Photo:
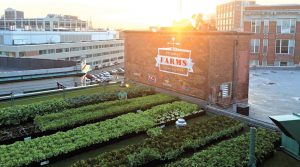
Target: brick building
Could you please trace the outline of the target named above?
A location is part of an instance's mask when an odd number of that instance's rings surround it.
[[[251,38],[250,59],[250,65],[271,66],[292,66],[299,63],[300,59],[300,5],[282,5],[278,6],[256,6],[246,7],[244,13],[244,31],[254,33]]]
[[[222,31],[242,31],[243,29],[243,12],[245,7],[248,6],[255,5],[257,1],[253,0],[232,0],[228,2],[223,4],[218,5],[216,9],[216,26],[217,30]]]
[[[125,45],[125,66],[126,70],[125,77],[128,80],[150,85],[184,94],[208,101],[223,106],[228,106],[236,102],[247,102],[248,95],[249,67],[248,54],[250,33],[224,32],[186,32],[159,31],[155,32],[149,31],[124,31]]]

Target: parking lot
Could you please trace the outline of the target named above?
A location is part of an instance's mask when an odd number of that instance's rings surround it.
[[[92,78],[92,81],[87,80],[89,81],[86,82],[91,82],[91,84],[99,83],[110,82],[119,82],[123,80],[124,80],[124,63],[120,63],[122,64],[119,64],[103,68],[95,70],[92,70],[92,71],[88,73],[92,75],[87,75],[87,78]]]

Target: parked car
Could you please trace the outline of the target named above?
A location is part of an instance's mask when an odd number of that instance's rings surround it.
[[[95,74],[95,75],[97,79],[101,78],[102,77],[98,74]]]
[[[102,74],[107,75],[112,75],[107,71],[103,71]]]
[[[122,68],[119,68],[117,69],[119,73],[124,73],[126,71]]]
[[[118,70],[116,69],[114,69],[110,71],[112,72],[110,73],[114,74],[118,72]]]

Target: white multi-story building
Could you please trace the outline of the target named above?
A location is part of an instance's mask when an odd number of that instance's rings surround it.
[[[119,37],[118,32],[114,31],[90,32],[71,32],[49,31],[0,31],[0,56],[17,57],[45,59],[63,60],[78,61],[86,57],[86,62],[93,67],[97,66],[110,65],[114,63],[120,63],[124,62],[124,40],[120,40]]]

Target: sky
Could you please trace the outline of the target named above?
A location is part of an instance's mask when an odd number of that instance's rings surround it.
[[[215,12],[216,5],[227,1],[229,0],[182,0],[182,11],[180,15],[180,0],[0,0],[0,15],[4,15],[4,10],[8,7],[23,11],[26,18],[37,17],[44,17],[49,13],[71,15],[79,16],[80,19],[85,20],[92,21],[94,27],[109,28],[138,29],[147,28],[150,26],[166,26],[171,25],[172,21],[181,18],[190,18],[192,14],[199,13],[209,14]],[[268,5],[273,4],[300,4],[300,0],[257,0],[257,4],[264,4]]]

